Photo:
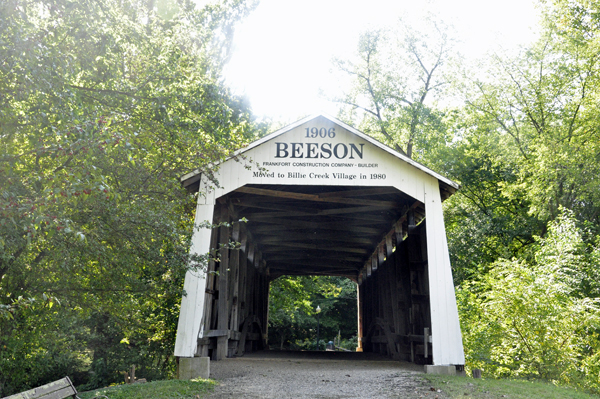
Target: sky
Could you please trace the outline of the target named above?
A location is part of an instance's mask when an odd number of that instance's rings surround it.
[[[226,81],[236,94],[245,95],[249,100],[256,115],[290,122],[308,115],[323,112],[335,115],[336,106],[320,96],[319,91],[331,82],[331,59],[335,57],[346,58],[355,52],[360,32],[370,28],[396,24],[401,16],[406,21],[415,21],[427,10],[437,13],[448,24],[452,24],[457,34],[458,44],[457,49],[468,59],[474,59],[498,48],[511,49],[531,42],[536,37],[538,16],[533,0],[506,0],[502,2],[478,0],[439,0],[435,1],[379,0],[362,1],[350,0],[262,0],[256,10],[237,28],[234,39],[234,53],[225,72]]]

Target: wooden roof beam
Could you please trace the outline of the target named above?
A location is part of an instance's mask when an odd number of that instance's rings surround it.
[[[336,191],[323,193],[318,193],[319,197],[326,198],[344,198],[350,196],[355,197],[392,194],[398,194],[406,196],[405,194],[395,188],[390,186],[391,187],[376,187],[374,188],[368,187],[356,189]]]
[[[398,208],[402,206],[402,203],[386,201],[368,200],[352,198],[333,198],[321,197],[317,194],[308,194],[292,192],[255,188],[253,187],[244,186],[237,189],[236,192],[279,198],[293,199],[298,200],[318,202],[325,202],[369,206],[386,206],[392,208]]]
[[[310,215],[314,215],[318,213],[318,210],[310,207],[306,207],[287,205],[281,203],[276,201],[265,201],[264,199],[244,197],[234,197],[230,200],[235,206],[240,207],[262,209],[266,209],[271,211],[294,212],[303,212]]]
[[[263,216],[278,217],[307,216],[311,217],[316,216],[326,216],[352,214],[362,214],[372,212],[386,211],[390,209],[389,207],[379,206],[362,206],[358,207],[338,208],[330,209],[316,210],[312,209],[300,210],[296,207],[293,207],[294,210],[279,211],[271,212],[256,212],[251,215],[261,217]]]
[[[381,216],[373,215],[366,216],[362,218],[353,218],[348,216],[336,218],[328,216],[320,217],[317,215],[311,215],[308,222],[321,224],[326,223],[342,223],[350,227],[351,226],[385,224],[389,224],[389,219]],[[281,216],[277,217],[266,214],[262,216],[257,216],[254,214],[243,215],[249,222],[272,223],[277,224],[286,223],[307,222],[307,220],[290,219],[297,216],[289,215],[291,216]],[[314,221],[318,218],[318,222]]]
[[[261,232],[265,232],[272,228],[279,226],[281,231],[287,231],[297,229],[313,229],[318,232],[327,230],[342,231],[349,233],[362,234],[377,235],[381,234],[381,229],[371,227],[351,225],[353,224],[339,222],[335,223],[330,222],[326,223],[310,222],[303,221],[281,220],[275,219],[267,223],[266,220],[263,225],[260,225],[261,222],[255,222],[249,221],[250,225],[249,226],[250,230],[254,230],[257,234]],[[258,223],[260,224],[255,226],[252,225]]]
[[[363,257],[341,256],[338,254],[334,254],[327,256],[319,256],[319,258],[312,256],[307,256],[307,254],[291,254],[287,252],[284,254],[278,254],[268,255],[265,259],[269,262],[301,261],[312,261],[320,259],[353,263],[361,263],[365,260]]]
[[[263,244],[274,244],[282,242],[297,241],[317,241],[321,242],[325,241],[330,242],[343,242],[356,245],[373,245],[376,243],[373,239],[350,236],[342,236],[338,234],[325,234],[321,233],[317,234],[306,234],[290,232],[283,235],[276,232],[272,234],[265,233],[257,236],[258,241]]]
[[[276,269],[280,270],[295,269],[302,266],[306,271],[307,269],[324,270],[330,269],[335,270],[343,269],[350,270],[354,270],[358,271],[359,267],[359,264],[355,265],[343,265],[321,264],[315,264],[308,262],[303,263],[301,262],[287,263],[289,262],[269,262],[268,266],[271,270]]]
[[[352,272],[333,272],[329,271],[325,272],[315,272],[317,271],[309,272],[304,272],[292,270],[283,272],[279,271],[274,271],[273,276],[272,280],[278,277],[285,276],[283,275],[296,276],[312,275],[333,276],[346,277],[354,281],[356,280],[356,273]]]
[[[261,245],[261,249],[263,249],[263,252],[289,251],[289,248],[297,248],[314,250],[318,250],[339,252],[350,253],[363,254],[367,254],[369,251],[365,249],[353,247],[340,247],[324,245],[320,245],[299,243],[291,243],[286,243],[273,244],[276,245],[272,248],[267,245]]]

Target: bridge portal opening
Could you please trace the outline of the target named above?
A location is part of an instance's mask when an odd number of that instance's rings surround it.
[[[216,260],[209,263],[204,310],[203,337],[198,340],[198,354],[218,360],[225,357],[240,356],[247,352],[267,348],[273,343],[269,328],[269,295],[271,283],[285,276],[324,276],[348,278],[356,284],[358,302],[351,307],[357,310],[353,317],[357,326],[357,350],[386,354],[396,359],[431,364],[431,345],[428,340],[431,323],[427,274],[427,260],[425,222],[418,224],[424,217],[424,207],[422,203],[392,187],[312,186],[270,185],[246,185],[216,200],[214,225],[222,225],[211,233],[211,248],[218,251]],[[240,246],[228,248],[231,242],[239,242]],[[323,297],[316,304],[326,305]]]
[[[270,351],[312,351],[316,350],[349,351],[355,351],[357,344],[357,287],[355,282],[345,277],[333,276],[295,276],[285,275],[270,281],[269,306],[269,331],[268,342]]]

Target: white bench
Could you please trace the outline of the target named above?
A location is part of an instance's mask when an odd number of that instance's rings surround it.
[[[77,395],[77,391],[68,376],[61,379],[39,387],[23,392],[3,398],[1,399],[62,399],[70,397],[80,399]],[[103,397],[109,399],[105,396],[100,396]]]

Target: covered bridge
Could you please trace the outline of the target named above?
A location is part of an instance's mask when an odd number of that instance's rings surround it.
[[[207,271],[186,273],[184,289],[187,294],[182,299],[175,349],[176,357],[210,356],[214,361],[265,347],[267,338],[269,282],[283,275],[316,275],[345,276],[357,282],[359,351],[381,352],[397,359],[435,365],[464,366],[464,356],[442,210],[442,201],[454,193],[459,185],[334,118],[319,115],[306,118],[260,139],[222,163],[212,177],[218,185],[198,170],[183,177],[183,185],[191,191],[200,191],[195,222],[229,223],[212,229],[202,228],[194,230],[191,252],[199,254],[218,253],[209,263]],[[241,243],[237,249],[222,247],[232,241]]]

